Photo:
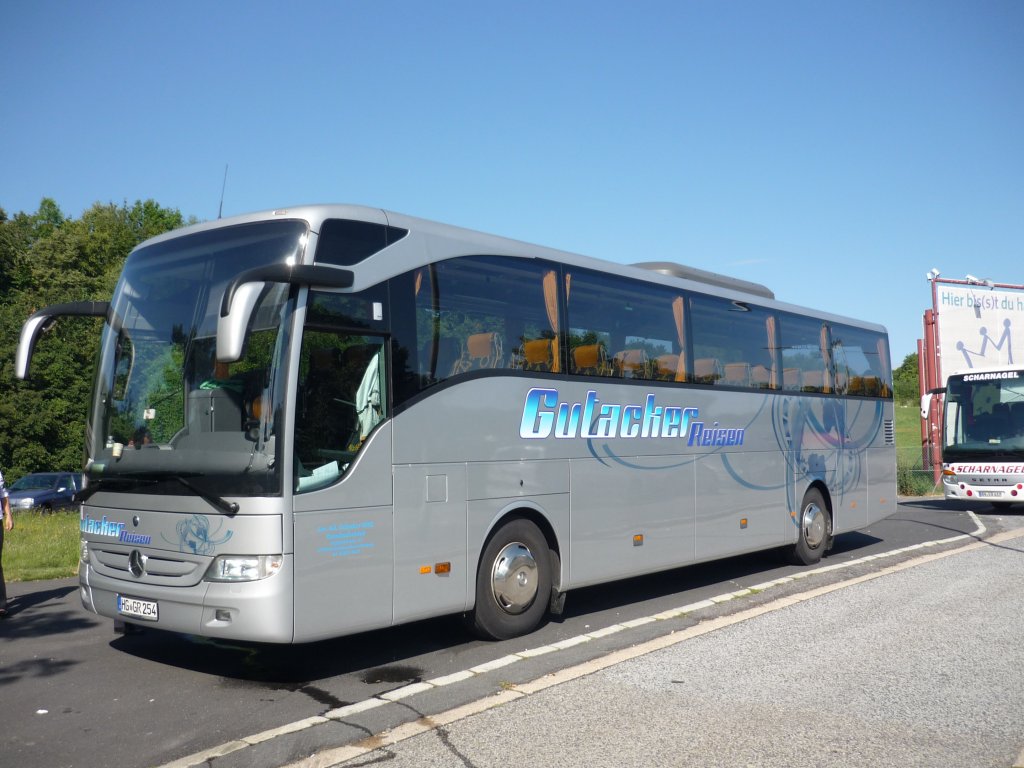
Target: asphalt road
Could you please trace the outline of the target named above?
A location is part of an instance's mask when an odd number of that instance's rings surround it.
[[[821,569],[784,568],[768,555],[746,556],[570,593],[565,616],[527,637],[497,644],[468,639],[457,618],[444,618],[338,640],[295,647],[237,646],[155,631],[126,636],[114,635],[110,624],[81,609],[74,580],[9,585],[12,617],[0,624],[0,694],[3,727],[0,731],[0,765],[21,768],[116,765],[126,768],[171,764],[273,768],[486,698],[569,667],[687,629],[710,617],[725,616],[808,589],[875,572],[920,555],[914,544],[960,538],[927,547],[924,552],[962,547],[971,535],[985,537],[1024,523],[1017,515],[995,516],[978,506],[976,516],[940,501],[912,500],[901,504],[896,515],[866,531],[842,536]],[[790,662],[811,689],[819,687],[826,672],[843,668],[839,642],[803,658],[799,638],[795,638]],[[844,623],[841,592],[831,633]],[[532,734],[512,732],[518,744],[531,747]],[[757,641],[738,653],[737,659],[759,652]],[[992,579],[987,589],[1006,592],[1002,579]],[[925,620],[955,624],[955,618],[925,615]],[[634,712],[634,699],[620,705],[621,712]],[[503,765],[529,764],[534,761],[512,759]],[[801,671],[812,660],[812,674]],[[680,612],[681,605],[701,608]],[[720,596],[741,593],[728,601]]]
[[[495,768],[536,763],[564,767],[684,766],[885,767],[1003,768],[1024,761],[1024,677],[1020,639],[1024,633],[1019,586],[1024,585],[1024,528],[1013,538],[995,537],[968,550],[921,557],[926,562],[792,604],[767,605],[761,615],[732,614],[711,631],[675,640],[672,645],[604,667],[604,660],[571,671],[571,678],[552,686],[547,679],[508,688],[505,702],[472,714],[442,713],[426,722],[384,734],[364,754],[343,760],[353,749],[328,752],[329,762],[307,760],[292,766],[415,766]]]

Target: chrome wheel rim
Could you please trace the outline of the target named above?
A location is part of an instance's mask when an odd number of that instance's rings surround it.
[[[508,614],[520,614],[532,605],[537,594],[538,583],[537,574],[538,568],[536,560],[527,546],[520,542],[512,542],[503,547],[494,560],[491,571],[491,590],[496,603]]]
[[[812,549],[816,549],[821,546],[825,539],[826,535],[826,516],[822,509],[815,503],[810,503],[804,508],[802,519],[802,527],[805,540],[808,547]]]

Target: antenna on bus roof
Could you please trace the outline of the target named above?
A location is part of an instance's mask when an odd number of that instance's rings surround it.
[[[222,190],[221,194],[219,207],[218,212],[218,219],[222,218],[222,211],[223,207],[224,193],[226,186],[226,181],[228,169],[228,164],[225,164],[225,168],[222,186]]]

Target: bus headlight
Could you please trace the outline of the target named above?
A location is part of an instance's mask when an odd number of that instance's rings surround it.
[[[221,582],[240,582],[261,580],[270,577],[279,571],[283,565],[283,555],[237,556],[229,556],[225,555],[217,557],[209,567],[204,578],[208,581]]]
[[[82,540],[80,544],[80,559],[83,564],[88,564],[89,560],[89,546],[87,541]]]

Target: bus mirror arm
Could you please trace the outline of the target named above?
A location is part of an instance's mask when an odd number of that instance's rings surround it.
[[[922,395],[920,403],[920,414],[922,419],[927,419],[933,397],[937,395],[943,395],[947,392],[945,387],[929,389],[926,394]]]
[[[32,354],[36,343],[41,334],[50,329],[59,316],[79,316],[108,317],[110,310],[110,302],[94,301],[82,301],[48,306],[35,312],[22,326],[15,361],[15,376],[23,380],[28,378]]]
[[[244,345],[246,331],[253,312],[266,283],[270,282],[318,288],[350,288],[354,281],[353,271],[322,265],[300,265],[292,266],[285,263],[278,263],[255,268],[241,272],[226,285],[222,299],[217,332],[217,361],[227,363],[237,361],[241,356]]]

